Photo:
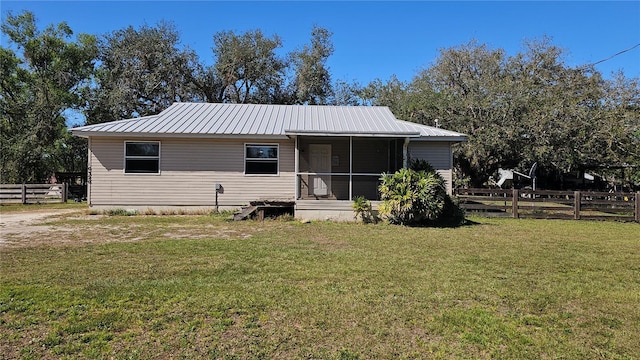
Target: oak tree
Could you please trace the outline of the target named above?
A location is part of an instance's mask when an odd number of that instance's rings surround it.
[[[89,85],[97,52],[95,36],[80,34],[74,37],[71,29],[65,22],[55,25],[51,25],[42,30],[37,27],[35,16],[30,12],[24,12],[18,15],[9,14],[2,25],[2,32],[9,38],[9,47],[0,48],[0,125],[1,143],[0,154],[0,175],[4,183],[41,182],[59,168],[60,162],[56,157],[61,151],[56,149],[57,144],[62,147],[61,136],[66,130],[66,123],[74,113],[81,110],[84,106],[83,92]]]

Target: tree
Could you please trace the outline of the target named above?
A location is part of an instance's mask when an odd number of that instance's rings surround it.
[[[223,86],[223,101],[235,103],[274,103],[276,99],[282,98],[284,92],[284,79],[287,62],[276,55],[275,50],[281,47],[281,39],[276,35],[270,38],[264,36],[260,30],[254,30],[239,35],[232,31],[224,31],[216,33],[213,38],[214,44],[213,50],[216,62],[214,66],[217,78],[221,79]]]
[[[384,82],[380,79],[376,79],[370,83],[365,87],[361,89],[360,94],[362,98],[372,106],[387,106],[399,113],[403,113],[402,109],[405,100],[408,94],[407,89],[407,85],[399,80],[394,74],[388,81]]]
[[[8,37],[12,48],[0,48],[0,66],[2,71],[0,91],[0,112],[1,160],[0,171],[3,182],[42,182],[54,171],[61,170],[56,166],[61,163],[56,158],[56,142],[65,130],[65,122],[70,110],[80,110],[84,104],[82,96],[83,89],[87,87],[94,68],[94,60],[97,53],[96,40],[93,36],[80,34],[72,41],[73,32],[66,23],[48,26],[43,32],[37,28],[35,17],[30,11],[16,16],[9,14],[2,26],[2,30]]]
[[[603,82],[603,98],[601,102],[602,107],[596,128],[597,132],[591,138],[599,143],[593,145],[598,149],[593,163],[585,164],[590,165],[605,164],[595,170],[613,180],[621,180],[629,185],[635,184],[636,188],[640,186],[640,78],[629,79],[625,78],[623,73],[619,72],[610,80]]]
[[[215,91],[207,89],[215,80],[207,77],[210,73],[202,71],[197,83],[195,77],[199,68],[197,55],[191,50],[180,46],[179,33],[171,23],[161,22],[154,26],[144,25],[137,29],[130,26],[103,36],[100,40],[100,64],[96,73],[97,86],[92,89],[90,107],[86,114],[88,124],[96,123],[157,114],[175,102],[188,102],[214,96]]]
[[[601,150],[594,146],[592,135],[596,130],[600,104],[602,79],[599,73],[587,68],[570,68],[563,63],[563,50],[551,44],[549,39],[544,38],[538,41],[527,41],[525,51],[509,60],[509,71],[514,80],[511,87],[512,93],[523,102],[526,110],[520,117],[520,124],[525,125],[518,128],[522,146],[520,166],[537,162],[543,165],[543,169],[557,177],[562,174],[577,169]]]
[[[333,94],[329,102],[331,105],[338,106],[357,106],[362,105],[362,100],[359,95],[362,87],[360,84],[354,81],[350,82],[343,80],[337,80],[333,85]]]
[[[598,128],[598,138],[603,144],[598,147],[606,149],[605,153],[609,157],[601,159],[602,162],[622,164],[626,163],[640,166],[640,78],[630,79],[625,78],[623,73],[619,72],[610,80],[603,82],[603,94],[601,104],[603,109]]]
[[[54,144],[52,152],[52,158],[56,169],[65,172],[86,173],[87,168],[88,143],[87,139],[72,135],[66,128],[61,131],[60,135]]]
[[[442,50],[434,65],[420,74],[414,81],[429,84],[432,92],[426,92],[427,96],[437,101],[430,107],[431,118],[437,118],[445,128],[469,134],[469,141],[458,147],[454,155],[463,173],[470,177],[475,185],[480,185],[501,166],[505,166],[514,162],[514,152],[518,152],[516,143],[517,135],[510,130],[509,123],[517,112],[517,105],[513,103],[508,93],[509,85],[504,69],[505,56],[503,50],[494,50],[485,45],[480,45],[473,41],[459,47]]]
[[[334,93],[330,102],[333,105],[364,106],[388,106],[397,117],[407,119],[404,112],[405,102],[408,97],[407,85],[399,80],[394,74],[390,79],[385,82],[380,79],[376,79],[364,86],[356,81],[348,82],[343,80],[339,80],[333,85]]]
[[[214,67],[212,66],[204,66],[200,64],[197,64],[192,79],[198,99],[205,102],[214,103],[220,103],[224,101],[225,83],[218,75]]]
[[[296,102],[302,104],[309,104],[313,105],[322,104],[326,104],[328,100],[333,94],[331,83],[329,70],[326,65],[326,61],[333,53],[334,49],[331,39],[332,32],[322,27],[314,26],[311,35],[311,45],[306,45],[299,51],[293,52],[291,56],[295,69],[295,78],[294,85]]]
[[[422,71],[407,85],[392,77],[387,83],[377,80],[360,90],[368,104],[389,106],[397,117],[433,126],[436,118],[444,128],[466,133],[470,141],[457,146],[454,154],[457,170],[466,180],[457,179],[458,185],[462,182],[474,186],[486,184],[499,167],[526,170],[536,161],[539,165],[539,177],[542,183],[560,183],[564,174],[608,164],[638,165],[638,145],[639,100],[638,81],[625,79],[622,74],[612,81],[607,81],[591,66],[568,67],[563,60],[564,52],[547,38],[525,42],[523,51],[511,57],[506,57],[503,50],[490,48],[486,45],[472,41],[457,47],[441,50],[440,55],[430,67]]]
[[[208,83],[220,84],[214,88],[218,90],[216,100],[234,103],[308,104],[326,104],[332,99],[333,91],[326,62],[328,58],[333,52],[333,46],[331,42],[331,31],[314,25],[311,35],[311,42],[300,49],[281,57],[275,53],[282,45],[281,39],[276,35],[267,38],[259,29],[238,34],[232,31],[224,31],[215,34],[213,51],[215,59],[214,71],[208,74],[209,78],[216,80]]]

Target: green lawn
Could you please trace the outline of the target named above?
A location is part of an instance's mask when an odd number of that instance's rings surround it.
[[[135,216],[61,220],[49,226],[68,229],[57,236],[66,236],[66,241],[30,246],[0,248],[0,357],[13,358],[230,358],[396,359],[400,358],[631,359],[640,357],[640,225],[631,223],[496,219],[472,218],[477,224],[454,229],[403,228],[398,226],[274,221],[232,223],[219,216]]]

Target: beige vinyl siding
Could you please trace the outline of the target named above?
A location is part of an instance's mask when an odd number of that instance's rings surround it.
[[[157,140],[161,142],[160,159],[160,174],[125,174],[123,170],[124,164],[124,142],[137,140],[128,138],[100,138],[92,137],[91,142],[91,190],[90,199],[93,206],[113,205],[150,206],[213,206],[215,202],[215,184],[220,182],[224,191],[218,195],[218,205],[223,206],[239,206],[261,198],[278,199],[293,199],[295,195],[294,187],[294,140],[267,140],[263,141],[236,139],[145,139],[145,141]],[[245,143],[260,144],[279,144],[279,175],[244,175],[244,159]]]
[[[452,163],[451,142],[435,142],[418,141],[409,143],[409,159],[423,159],[429,162],[437,171],[445,179],[448,193],[451,194],[452,190]]]

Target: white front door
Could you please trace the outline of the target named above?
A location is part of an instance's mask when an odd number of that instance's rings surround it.
[[[309,146],[310,172],[315,173],[331,173],[331,144],[310,144]],[[310,178],[312,195],[319,196],[328,196],[331,192],[331,175],[312,175]]]

